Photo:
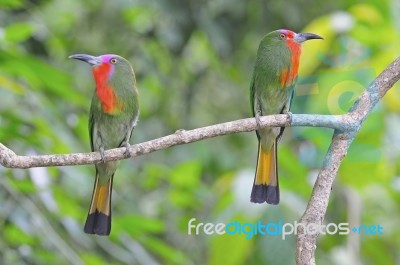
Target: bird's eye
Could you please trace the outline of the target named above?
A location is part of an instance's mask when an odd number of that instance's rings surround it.
[[[113,64],[117,63],[117,59],[116,58],[112,58],[110,61],[111,64]]]
[[[282,33],[279,35],[279,38],[283,40],[284,39],[286,38],[286,35]]]

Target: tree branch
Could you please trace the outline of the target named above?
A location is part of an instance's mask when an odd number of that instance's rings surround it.
[[[360,129],[362,124],[365,120],[373,108],[386,93],[400,78],[400,56],[386,68],[368,87],[357,100],[351,108],[346,118],[352,120],[353,127],[346,130],[335,129],[332,141],[324,160],[323,166],[319,173],[309,202],[305,212],[301,218],[300,223],[306,226],[310,224],[314,224],[321,225],[324,219],[332,186],[340,165],[347,152],[349,146]],[[319,234],[306,234],[303,226],[299,226],[297,231],[296,254],[296,261],[297,265],[315,265],[315,257],[316,241]]]
[[[177,145],[189,143],[223,135],[236,133],[253,131],[258,128],[254,118],[248,118],[195,129],[187,131],[183,130],[178,130],[173,134],[131,146],[130,149],[130,157],[135,157]],[[52,155],[19,156],[2,144],[0,142],[0,164],[9,168],[27,168],[38,167],[59,166],[92,164],[101,162],[100,152],[83,153]],[[351,125],[345,115],[321,115],[293,114],[291,115],[285,114],[261,117],[261,127],[274,126],[303,126],[326,127],[343,130]],[[105,150],[105,161],[126,159],[125,152],[125,147]],[[290,123],[290,116],[292,121]]]

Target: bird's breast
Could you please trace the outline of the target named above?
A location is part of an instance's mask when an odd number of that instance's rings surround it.
[[[121,112],[121,111],[123,107],[121,101],[116,95],[113,87],[109,85],[106,85],[102,86],[97,86],[96,89],[96,94],[101,104],[102,111],[108,114],[115,114]]]
[[[298,74],[300,57],[301,53],[301,45],[292,41],[288,41],[287,44],[288,47],[290,52],[290,63],[288,67],[282,69],[280,77],[280,83],[282,88],[288,87],[293,85],[296,78]]]
[[[281,88],[286,88],[292,86],[294,82],[296,79],[298,71],[298,62],[297,65],[292,65],[292,66],[285,69],[281,72],[280,78],[280,82]]]

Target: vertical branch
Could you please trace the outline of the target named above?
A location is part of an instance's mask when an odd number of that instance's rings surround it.
[[[344,117],[345,123],[350,126],[344,130],[335,129],[332,141],[324,160],[323,166],[319,173],[315,184],[313,190],[311,198],[304,213],[299,222],[302,225],[298,226],[297,232],[296,253],[296,261],[297,265],[315,265],[315,259],[316,241],[319,235],[318,233],[312,233],[304,230],[312,224],[315,224],[315,228],[321,226],[327,209],[330,194],[332,186],[340,165],[352,141],[360,129],[362,124],[368,116],[374,107],[386,93],[400,78],[400,56],[388,66],[369,86],[356,101],[348,112]]]
[[[349,140],[348,133],[342,133],[335,131],[331,144],[325,157],[323,167],[320,171],[313,189],[312,195],[305,212],[298,222],[305,226],[298,226],[296,250],[296,261],[298,265],[315,265],[315,257],[316,241],[319,234],[317,233],[308,233],[304,231],[304,227],[308,227],[312,224],[314,224],[318,227],[322,224],[328,205],[331,189],[341,163],[347,152],[349,146],[354,137]]]

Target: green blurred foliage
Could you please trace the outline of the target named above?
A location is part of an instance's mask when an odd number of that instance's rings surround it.
[[[386,65],[400,54],[400,2],[387,0],[347,1],[242,1],[238,0],[190,1],[169,0],[157,1],[0,0],[0,142],[22,155],[81,152],[89,151],[87,117],[94,85],[88,65],[67,59],[68,55],[76,53],[102,54],[117,53],[131,61],[135,70],[140,91],[141,117],[131,142],[138,143],[172,133],[179,129],[189,129],[251,116],[248,98],[250,80],[259,41],[265,33],[278,28],[288,28],[296,31],[313,32],[324,36],[325,41],[314,41],[304,45],[298,85],[292,108],[293,113],[341,114],[346,112],[360,93]],[[279,161],[282,201],[279,206],[249,204],[249,196],[253,180],[257,148],[255,133],[230,135],[172,148],[121,162],[114,184],[112,234],[108,238],[85,235],[82,230],[90,200],[94,176],[93,166],[46,168],[23,170],[0,168],[0,264],[294,264],[295,236],[282,241],[280,237],[257,235],[248,240],[245,235],[188,235],[188,221],[195,217],[197,222],[293,222],[299,219],[304,210],[317,174],[332,137],[332,130],[320,128],[287,128],[279,149]],[[325,222],[349,222],[351,226],[379,224],[384,227],[384,235],[326,235],[319,238],[317,252],[317,264],[398,264],[400,241],[400,136],[400,92],[398,83],[370,114],[343,162],[333,189]]]

